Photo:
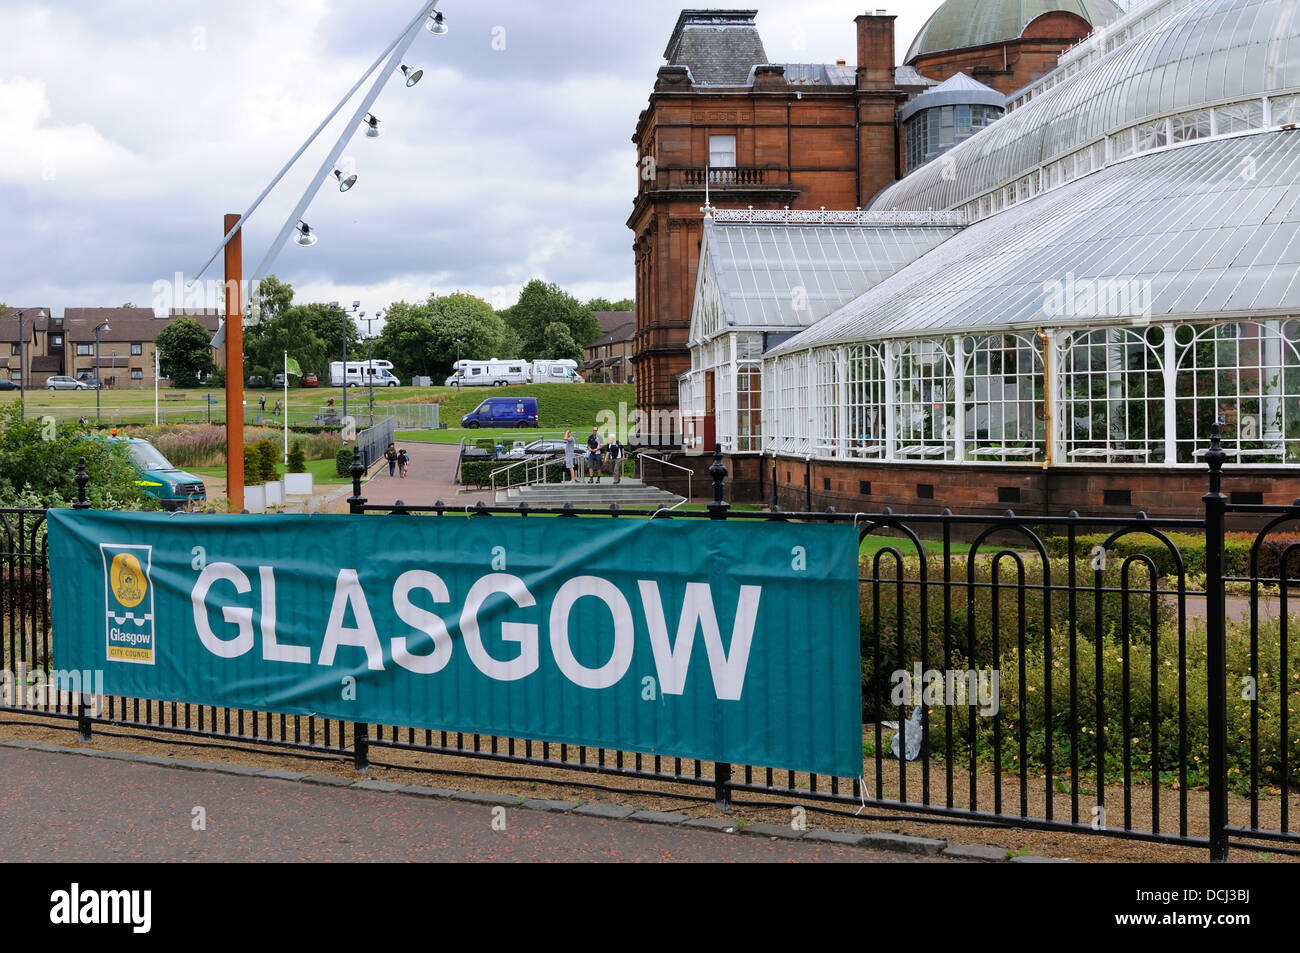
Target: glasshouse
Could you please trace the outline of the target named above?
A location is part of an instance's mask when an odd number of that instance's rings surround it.
[[[786,459],[893,466],[1006,465],[1105,469],[1199,466],[1216,424],[1231,463],[1275,470],[1300,463],[1300,12],[1293,0],[1185,0],[1148,5],[1072,50],[1068,66],[1009,99],[1009,114],[884,191],[867,211],[766,213],[711,210],[706,224],[691,336],[693,367],[680,382],[688,439]]]

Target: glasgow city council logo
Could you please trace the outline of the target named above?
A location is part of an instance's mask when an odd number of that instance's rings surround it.
[[[106,626],[106,659],[143,664],[155,664],[155,641],[153,588],[151,578],[151,545],[136,545],[101,544],[105,576]]]

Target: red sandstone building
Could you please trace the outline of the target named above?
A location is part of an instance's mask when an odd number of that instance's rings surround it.
[[[633,361],[637,407],[648,410],[676,410],[679,375],[691,368],[687,343],[706,198],[718,206],[764,209],[851,209],[864,206],[905,172],[904,141],[898,110],[922,93],[961,72],[1005,94],[1020,89],[1054,66],[1056,54],[1123,12],[1110,0],[947,0],[918,35],[903,66],[895,66],[894,17],[878,11],[856,17],[857,64],[770,64],[758,30],[755,10],[683,10],[672,33],[647,107],[640,115],[633,140],[638,146],[638,191],[628,223],[634,234],[637,316]],[[945,147],[961,140],[961,131],[941,124],[955,113],[935,110],[935,142]]]

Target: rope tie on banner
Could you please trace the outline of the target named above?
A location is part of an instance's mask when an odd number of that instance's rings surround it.
[[[855,817],[860,815],[867,806],[865,798],[866,783],[865,778],[865,774],[860,774],[859,779],[860,783],[859,788],[859,794],[861,805],[857,812],[855,812]]]
[[[655,511],[648,516],[647,521],[651,521],[662,512],[667,512],[668,508],[661,506],[659,506]]]
[[[857,531],[858,523],[861,518],[865,518],[867,514],[860,512],[854,514],[854,518],[853,527],[855,534]]]

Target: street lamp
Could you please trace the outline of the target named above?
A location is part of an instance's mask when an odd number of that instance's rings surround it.
[[[96,407],[96,424],[99,425],[101,421],[100,412],[100,397],[101,383],[99,379],[100,367],[100,334],[101,330],[111,330],[107,321],[106,321],[94,328],[95,340],[95,371]]]
[[[25,420],[25,383],[26,377],[24,316],[27,309],[17,311],[19,324],[20,390],[20,417]],[[43,309],[37,309],[34,319],[39,320],[46,316]]]
[[[343,321],[342,364],[343,374],[342,378],[343,390],[343,415],[345,423],[348,416],[347,401],[348,380],[347,375],[347,327],[350,319],[347,312],[343,311]],[[360,307],[360,301],[354,300],[352,307],[353,314],[357,312]]]

